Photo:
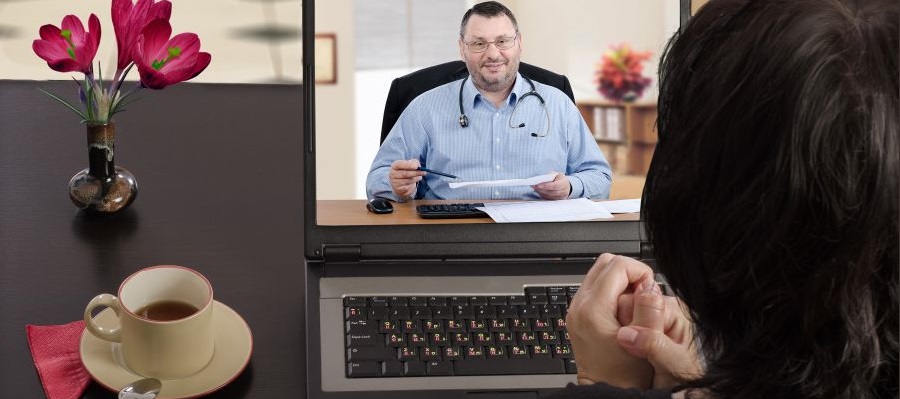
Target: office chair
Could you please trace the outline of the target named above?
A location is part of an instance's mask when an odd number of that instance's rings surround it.
[[[415,97],[433,88],[462,78],[468,75],[464,62],[458,60],[429,67],[419,70],[393,80],[387,98],[384,111],[380,142],[383,142],[403,111]],[[568,79],[564,76],[526,63],[520,63],[519,70],[520,74],[540,83],[558,88],[562,91],[574,102],[574,95]]]

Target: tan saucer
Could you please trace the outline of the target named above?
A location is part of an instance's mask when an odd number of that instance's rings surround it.
[[[203,369],[192,376],[179,379],[164,380],[158,399],[175,399],[188,398],[206,395],[223,387],[236,378],[244,369],[249,361],[253,345],[251,331],[245,321],[232,309],[218,301],[214,301],[213,317],[215,334],[215,352],[209,364]],[[86,330],[82,334],[80,345],[80,353],[82,362],[92,378],[107,389],[118,391],[125,386],[143,377],[130,371],[125,365],[119,350],[120,345],[101,340]],[[114,327],[117,323],[115,313],[108,308],[100,312],[94,319],[102,326]]]

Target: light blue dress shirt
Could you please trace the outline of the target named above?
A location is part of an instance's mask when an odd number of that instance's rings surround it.
[[[566,173],[572,186],[571,198],[607,199],[610,191],[611,170],[584,120],[571,100],[561,90],[533,81],[535,89],[545,100],[550,119],[549,127],[539,99],[535,96],[521,97],[530,91],[530,85],[518,74],[513,89],[499,109],[479,93],[470,79],[463,79],[440,86],[418,96],[405,109],[381,146],[368,173],[366,186],[369,199],[376,196],[399,200],[390,185],[389,174],[392,161],[417,159],[423,167],[457,176],[457,181],[473,181],[519,179],[555,172]],[[541,199],[531,186],[461,188],[451,189],[448,184],[455,180],[429,172],[418,184],[415,199]],[[465,113],[469,119],[469,126],[464,128],[459,125],[459,87],[464,84],[462,96]],[[518,99],[523,99],[511,121],[509,120]],[[522,123],[526,126],[521,128],[512,128]],[[536,133],[545,137],[532,137]]]

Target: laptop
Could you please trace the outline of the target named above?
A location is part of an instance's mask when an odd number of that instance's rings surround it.
[[[363,0],[321,1],[303,0],[304,151],[304,209],[306,286],[307,394],[309,398],[534,398],[575,381],[575,366],[564,324],[567,303],[599,253],[610,252],[642,259],[653,259],[638,214],[626,214],[603,220],[553,223],[494,223],[489,219],[424,219],[415,214],[415,203],[395,204],[392,214],[368,213],[364,194],[365,174],[378,147],[382,107],[391,79],[428,66],[457,59],[456,41],[459,22],[470,1],[461,0]],[[566,75],[572,83],[576,100],[598,97],[592,78],[596,64],[610,45],[629,41],[636,50],[653,52],[644,74],[655,77],[655,65],[667,40],[689,16],[690,0],[624,2],[615,0],[559,0],[552,2],[506,2],[516,16],[523,34],[523,61]],[[386,23],[385,35],[415,42],[419,33],[433,35],[425,43],[389,43],[380,58],[371,56],[371,21],[382,16],[401,18],[396,24]],[[388,58],[414,60],[419,57],[442,57],[421,65],[376,65]],[[402,50],[415,52],[416,48],[449,50],[443,53],[407,55],[393,53]],[[607,129],[605,118],[587,121],[592,130]],[[655,89],[650,89],[649,102],[655,101]]]

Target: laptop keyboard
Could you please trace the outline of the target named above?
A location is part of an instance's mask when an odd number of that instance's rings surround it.
[[[525,286],[524,295],[484,296],[348,296],[343,298],[345,327],[345,347],[346,375],[351,378],[533,374],[575,374],[576,370],[570,342],[565,323],[567,307],[578,288],[574,286]]]

